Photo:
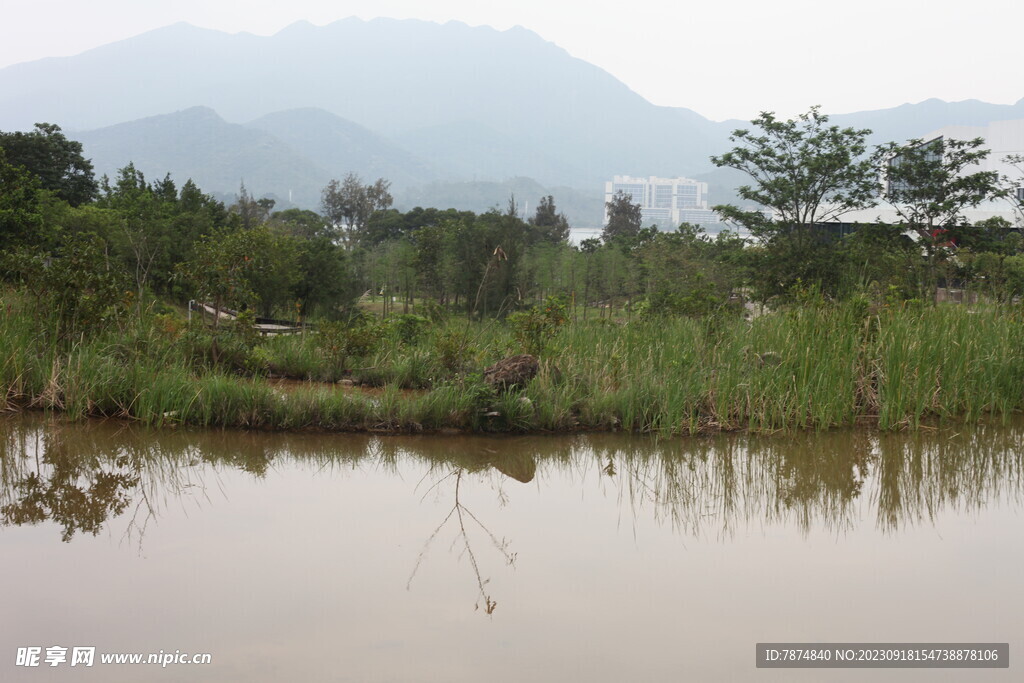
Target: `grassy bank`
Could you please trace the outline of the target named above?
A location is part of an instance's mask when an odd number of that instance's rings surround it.
[[[617,429],[685,435],[720,430],[771,431],[792,428],[823,429],[870,420],[884,429],[910,428],[930,419],[969,420],[1010,414],[1024,406],[1024,314],[1009,306],[947,306],[870,310],[862,304],[818,305],[781,311],[748,321],[737,318],[647,320],[625,324],[567,322],[543,339],[540,374],[525,388],[502,394],[484,384],[480,372],[489,364],[523,349],[523,337],[506,323],[415,322],[414,335],[407,324],[365,321],[360,330],[338,326],[302,336],[256,339],[240,331],[214,335],[169,316],[143,315],[91,336],[54,341],[45,320],[14,292],[6,291],[0,316],[0,389],[7,409],[53,409],[73,418],[116,416],[157,425],[179,424],[264,429],[428,431],[450,428],[479,431]],[[310,381],[284,392],[266,378],[276,374]],[[373,392],[340,388],[340,380],[379,388]]]

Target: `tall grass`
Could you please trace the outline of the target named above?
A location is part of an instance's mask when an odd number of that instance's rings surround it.
[[[0,310],[0,394],[7,409],[31,408],[61,411],[69,417],[114,416],[162,426],[189,425],[271,429],[319,429],[365,431],[428,431],[449,428],[478,431],[566,431],[584,429],[617,429],[667,434],[693,434],[718,430],[826,429],[871,419],[884,429],[914,428],[926,420],[977,420],[989,415],[1004,416],[1024,408],[1024,314],[1015,306],[942,306],[870,311],[858,302],[787,309],[748,321],[736,318],[646,320],[620,324],[603,321],[565,324],[543,349],[540,374],[527,386],[501,394],[482,383],[482,368],[521,349],[508,328],[500,323],[436,325],[417,344],[382,334],[379,345],[341,363],[322,351],[315,334],[260,340],[243,364],[226,367],[213,364],[185,336],[145,316],[93,337],[51,344],[36,315],[28,315],[15,293],[5,289]],[[266,372],[311,380],[301,388],[283,391],[265,379]],[[343,388],[333,382],[342,378],[380,388],[372,392]]]

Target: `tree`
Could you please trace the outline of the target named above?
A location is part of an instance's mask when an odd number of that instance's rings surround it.
[[[37,191],[40,182],[23,168],[8,163],[5,159],[4,149],[0,148],[0,251],[22,246],[37,245],[42,241],[43,218]]]
[[[602,232],[602,239],[608,241],[620,237],[629,237],[638,235],[642,222],[641,205],[633,202],[632,195],[619,190],[606,205],[607,221]]]
[[[271,224],[290,235],[307,240],[326,235],[329,227],[323,217],[315,212],[307,209],[292,208],[286,210],[273,212],[270,218]]]
[[[541,229],[542,239],[554,243],[564,242],[568,240],[570,232],[570,226],[564,213],[558,213],[552,195],[542,197],[534,215],[529,221],[530,225]]]
[[[380,178],[371,185],[363,185],[358,174],[348,173],[341,183],[332,179],[322,192],[321,205],[324,215],[333,226],[346,246],[351,247],[357,242],[370,217],[374,212],[389,208],[394,201],[389,191],[390,182]]]
[[[126,274],[109,258],[109,247],[98,235],[83,233],[69,235],[54,253],[50,254],[39,250],[23,249],[7,256],[2,268],[17,275],[34,302],[33,308],[43,332],[59,342],[96,332],[115,322],[123,312],[128,298]]]
[[[172,233],[170,226],[170,215],[176,200],[176,188],[168,175],[163,181],[150,185],[146,183],[144,175],[130,163],[120,170],[113,186],[105,176],[102,183],[103,195],[96,203],[100,208],[111,210],[116,217],[117,228],[108,237],[117,247],[133,273],[137,291],[137,305],[142,309],[144,293],[155,264],[167,254],[169,245],[181,237]],[[165,263],[163,269],[168,278],[173,264]]]
[[[269,218],[276,201],[268,198],[255,199],[247,190],[243,182],[240,187],[238,201],[229,208],[231,212],[239,216],[240,226],[243,230],[249,230],[265,223]]]
[[[977,165],[989,155],[989,150],[981,149],[985,139],[961,140],[940,138],[927,142],[912,140],[905,145],[891,143],[882,148],[886,156],[884,197],[893,207],[902,221],[917,232],[924,240],[932,240],[936,229],[948,228],[963,223],[962,210],[976,206],[999,195],[999,174],[994,171],[966,172],[969,167]]]
[[[794,120],[780,121],[772,112],[764,112],[750,123],[760,129],[760,134],[744,129],[735,130],[729,139],[738,145],[721,156],[710,157],[715,166],[734,168],[749,175],[754,184],[738,187],[737,192],[742,199],[770,210],[771,216],[757,209],[744,209],[730,204],[713,207],[725,219],[743,226],[764,243],[764,261],[760,264],[758,285],[762,298],[785,293],[798,282],[820,285],[825,292],[838,287],[838,263],[833,241],[815,228],[815,224],[836,219],[848,212],[874,205],[878,190],[876,155],[868,154],[866,140],[870,130],[827,126],[828,117],[819,113],[819,107],[814,107]]]
[[[938,285],[938,271],[944,245],[950,243],[949,230],[966,224],[962,212],[1001,195],[998,172],[992,171],[966,172],[988,157],[989,150],[982,149],[984,139],[962,140],[939,138],[928,142],[917,139],[903,145],[891,143],[881,148],[886,158],[884,198],[892,205],[903,224],[919,235],[926,251],[928,266],[927,295],[932,298]]]
[[[196,244],[191,259],[178,265],[177,269],[180,276],[190,282],[198,299],[212,303],[214,310],[214,326],[219,328],[220,312],[226,307],[242,308],[256,303],[256,295],[247,276],[254,265],[252,256],[255,251],[249,239],[250,231],[230,231],[221,229],[205,237]]]
[[[22,166],[39,180],[42,188],[53,192],[73,206],[78,206],[92,200],[96,196],[97,188],[91,163],[83,157],[81,143],[66,138],[57,124],[37,123],[34,130],[28,133],[22,132],[0,133],[0,148],[5,150],[8,162],[15,166]]]
[[[298,257],[299,280],[293,285],[292,292],[300,307],[300,313],[303,318],[318,314],[331,318],[336,318],[346,309],[351,307],[358,295],[350,271],[346,252],[326,236],[319,235],[300,243]]]
[[[717,166],[734,168],[750,176],[755,185],[743,185],[736,189],[741,198],[772,210],[772,220],[768,224],[760,211],[744,211],[732,205],[715,206],[715,210],[727,218],[746,226],[757,235],[812,226],[816,223],[834,220],[846,213],[874,205],[878,187],[875,155],[867,155],[866,139],[871,130],[826,126],[828,117],[819,113],[819,107],[812,107],[808,113],[800,115],[797,120],[779,121],[772,112],[764,112],[751,122],[763,132],[758,136],[745,129],[735,130],[729,139],[739,144],[732,150],[710,160]]]
[[[1011,178],[1005,175],[1001,180],[1004,195],[1010,202],[1015,214],[1018,225],[1024,225],[1024,155],[1012,154],[1003,158],[1004,163],[1009,164],[1017,171],[1017,178]]]

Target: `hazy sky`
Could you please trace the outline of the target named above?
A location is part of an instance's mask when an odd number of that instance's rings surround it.
[[[1024,9],[1022,0],[864,0],[837,2],[826,0],[640,0],[612,2],[601,0],[522,0],[498,3],[484,0],[332,0],[32,0],[5,0],[0,27],[0,67],[50,56],[69,55],[179,21],[221,30],[269,35],[302,18],[320,26],[348,16],[456,20],[503,29],[519,24],[607,71],[655,104],[688,107],[711,119],[749,119],[763,109],[791,116],[819,103],[827,114],[889,107],[934,97],[952,101],[971,98],[1008,105],[1024,97],[1020,35]]]

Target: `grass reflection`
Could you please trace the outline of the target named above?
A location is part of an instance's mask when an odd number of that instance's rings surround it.
[[[55,521],[65,542],[80,534],[95,534],[112,518],[130,514],[129,533],[139,536],[170,499],[189,498],[202,506],[209,480],[224,470],[241,470],[257,478],[274,477],[275,468],[305,463],[319,470],[366,468],[398,474],[411,465],[424,470],[435,484],[454,485],[454,504],[441,525],[457,522],[466,547],[470,544],[465,530],[479,524],[460,501],[460,488],[469,473],[485,473],[493,478],[496,497],[503,499],[503,482],[526,483],[543,491],[564,485],[611,494],[636,517],[647,514],[687,535],[726,538],[743,525],[792,525],[806,533],[818,528],[840,533],[871,521],[886,534],[934,520],[941,511],[969,512],[1001,500],[1019,503],[1024,486],[1022,443],[1024,422],[902,433],[850,430],[823,433],[767,436],[737,435],[659,440],[629,435],[489,437],[479,436],[385,437],[307,433],[270,434],[249,432],[154,431],[120,422],[69,424],[36,415],[0,419],[0,510],[3,525],[16,526]]]

